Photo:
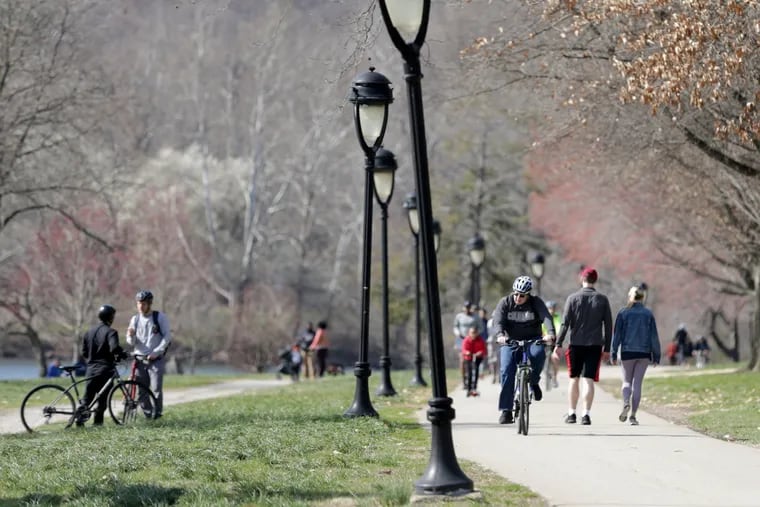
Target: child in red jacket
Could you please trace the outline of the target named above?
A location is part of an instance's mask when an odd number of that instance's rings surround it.
[[[478,396],[477,385],[481,363],[487,352],[487,348],[486,343],[479,333],[477,327],[470,327],[467,335],[464,339],[461,352],[463,361],[465,366],[465,372],[467,383],[467,396]]]

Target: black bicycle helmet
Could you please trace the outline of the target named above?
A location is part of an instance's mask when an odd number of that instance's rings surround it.
[[[108,304],[105,304],[100,307],[98,314],[99,319],[103,322],[109,324],[113,322],[115,315],[116,311],[114,307]]]
[[[136,301],[140,302],[145,301],[152,302],[153,300],[153,295],[151,291],[147,290],[142,290],[137,293],[135,297]]]

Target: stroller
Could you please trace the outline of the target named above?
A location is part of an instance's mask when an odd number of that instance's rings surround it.
[[[291,348],[283,349],[279,356],[281,361],[278,370],[278,374],[277,378],[280,379],[280,375],[285,375],[290,376],[293,381],[296,382],[300,380],[300,369],[302,361],[300,350],[298,343]]]

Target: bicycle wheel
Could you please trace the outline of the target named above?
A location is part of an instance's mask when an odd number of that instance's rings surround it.
[[[116,383],[111,390],[108,396],[108,401],[109,413],[116,424],[121,425],[131,425],[142,419],[154,419],[156,414],[157,400],[155,396],[149,388],[136,381],[127,380]]]
[[[44,433],[60,431],[71,426],[73,422],[76,409],[75,401],[72,395],[61,386],[49,384],[39,386],[33,389],[25,396],[20,409],[22,423],[28,432],[35,432]]]
[[[520,390],[519,394],[520,404],[519,422],[518,427],[519,432],[527,436],[528,430],[528,417],[530,400],[529,402],[529,374],[527,370],[522,370],[520,373]]]

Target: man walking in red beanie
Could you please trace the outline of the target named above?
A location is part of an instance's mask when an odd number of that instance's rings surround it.
[[[576,423],[576,409],[580,394],[579,381],[582,376],[584,384],[583,404],[584,408],[581,424],[591,425],[590,412],[594,396],[594,383],[598,382],[601,362],[609,358],[612,330],[612,321],[610,305],[606,296],[596,291],[594,286],[599,276],[594,268],[587,267],[582,270],[580,277],[583,288],[569,296],[566,300],[561,328],[552,357],[559,358],[563,353],[562,347],[566,334],[570,331],[569,347],[564,354],[568,366],[570,379],[568,393],[569,409],[564,422],[571,424]]]

